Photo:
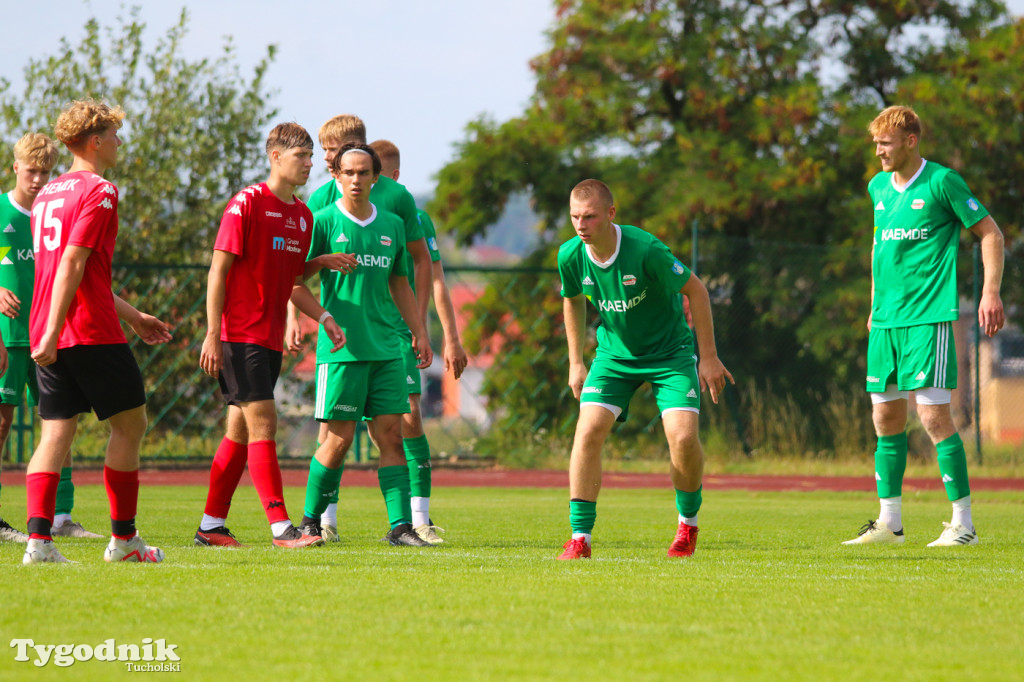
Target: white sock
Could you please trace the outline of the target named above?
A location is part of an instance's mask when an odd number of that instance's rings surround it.
[[[320,521],[321,525],[327,525],[337,528],[337,511],[338,503],[330,503],[320,517]]]
[[[968,529],[973,531],[974,529],[972,518],[970,497],[969,495],[952,502],[952,507],[953,511],[951,524],[955,526],[959,523]]]
[[[214,517],[204,514],[200,526],[200,531],[208,531],[225,525],[227,519]]]
[[[591,534],[587,533],[572,533],[572,539],[583,538],[588,546],[591,546]]]
[[[678,517],[678,522],[693,527],[698,527],[698,518],[696,515],[692,517],[684,517],[681,513]]]
[[[271,523],[270,526],[274,537],[279,537],[293,525],[290,521],[286,520],[287,521],[282,521]]]
[[[902,530],[901,507],[902,497],[893,497],[891,498],[880,498],[880,511],[878,520],[886,525],[894,533]]]
[[[422,525],[429,525],[429,509],[430,497],[411,497],[412,523],[414,527]]]
[[[60,527],[67,523],[69,523],[73,520],[70,513],[62,514],[56,514],[53,522],[51,527],[55,529]]]

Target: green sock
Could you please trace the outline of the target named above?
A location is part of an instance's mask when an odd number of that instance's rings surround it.
[[[411,510],[409,472],[407,466],[389,466],[378,468],[378,482],[385,501],[390,525],[394,528],[399,525],[411,523],[412,514]]]
[[[902,483],[907,463],[908,443],[907,434],[904,432],[899,434],[890,436],[879,436],[875,456],[876,481],[878,497],[882,499],[902,496]]]
[[[75,488],[71,478],[72,471],[72,467],[62,467],[56,495],[56,501],[55,514],[71,514],[74,504],[74,492]]]
[[[330,504],[337,504],[339,500],[340,494],[340,477],[339,475],[338,484],[334,489],[330,491],[329,497],[327,498],[325,507]],[[314,451],[314,460],[315,458],[315,453],[319,448],[320,444],[318,443],[316,448]],[[344,458],[341,465],[342,470],[344,467]]]
[[[589,501],[578,499],[570,499],[570,522],[573,534],[580,533],[591,534],[596,520],[596,501]]]
[[[954,434],[936,445],[938,462],[948,499],[954,501],[970,495],[966,455],[962,440],[958,433]]]
[[[410,481],[410,493],[412,497],[431,497],[431,472],[429,444],[425,435],[414,438],[407,438],[403,440]]]
[[[318,520],[327,507],[332,493],[337,494],[344,468],[344,463],[336,469],[331,469],[323,465],[314,458],[311,462],[308,477],[304,508],[304,516]]]
[[[688,492],[677,489],[675,490],[676,500],[676,505],[678,513],[684,517],[691,518],[696,516],[702,504],[702,486],[696,491],[692,492]]]

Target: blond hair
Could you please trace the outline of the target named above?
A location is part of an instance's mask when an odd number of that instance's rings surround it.
[[[613,196],[609,187],[604,183],[595,179],[586,179],[577,184],[573,189],[570,196],[580,201],[585,201],[593,199],[600,199],[606,206],[610,207],[614,205]]]
[[[907,106],[896,105],[888,107],[879,113],[869,125],[868,130],[871,135],[876,137],[887,132],[898,131],[906,135],[913,135],[920,140],[923,130],[920,119],[914,110]]]
[[[100,134],[111,128],[118,129],[122,126],[125,113],[120,106],[112,107],[103,102],[97,102],[91,99],[75,101],[60,114],[54,128],[54,133],[58,140],[69,147],[78,145],[91,135]]]
[[[27,133],[13,146],[14,159],[20,163],[28,164],[41,169],[50,170],[56,163],[59,152],[57,145],[51,138],[44,134],[38,133]]]
[[[326,147],[329,142],[341,143],[354,142],[362,144],[366,144],[366,130],[365,125],[359,117],[351,114],[342,114],[333,117],[324,123],[319,129],[318,136],[321,146]]]
[[[400,168],[400,152],[397,146],[389,140],[382,139],[370,143],[370,146],[376,151],[382,162],[386,166],[393,167],[396,169]]]

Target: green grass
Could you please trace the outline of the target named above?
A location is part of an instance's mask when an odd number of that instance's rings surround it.
[[[140,526],[147,541],[165,548],[167,559],[161,566],[107,565],[101,560],[103,541],[59,540],[62,551],[79,565],[21,567],[22,545],[0,544],[0,579],[6,587],[0,616],[0,679],[110,679],[128,675],[123,663],[88,661],[65,669],[13,662],[12,638],[32,638],[38,643],[140,643],[145,636],[179,645],[182,679],[495,680],[521,679],[682,680],[762,679],[775,680],[995,680],[1024,678],[1021,626],[1024,598],[1021,540],[1024,502],[1019,494],[979,493],[974,514],[983,544],[967,548],[926,549],[950,511],[942,494],[908,494],[904,504],[908,543],[899,547],[840,547],[878,507],[871,494],[706,492],[698,554],[686,561],[663,556],[675,527],[674,499],[668,490],[606,490],[600,501],[593,560],[566,563],[553,560],[568,537],[567,490],[447,489],[434,491],[437,522],[449,528],[446,545],[430,550],[390,548],[376,542],[386,529],[382,501],[374,489],[344,489],[341,507],[343,543],[305,551],[274,550],[251,488],[240,489],[229,526],[252,547],[236,551],[190,547],[206,491],[193,487],[150,487],[142,490]],[[80,486],[75,517],[97,531],[105,527],[106,501],[101,487]],[[24,518],[24,487],[4,488],[4,516]],[[287,500],[293,517],[301,511],[302,490],[288,489]]]

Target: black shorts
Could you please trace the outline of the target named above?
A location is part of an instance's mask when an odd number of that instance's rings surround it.
[[[127,343],[121,344],[81,345],[58,349],[56,362],[45,367],[35,367],[40,396],[38,408],[41,419],[69,419],[84,412],[95,411],[98,420],[105,420],[121,412],[145,405],[146,400],[145,389],[139,367]]]
[[[225,401],[229,405],[238,405],[243,403],[274,399],[274,388],[280,374],[283,352],[274,351],[257,344],[236,342],[223,342],[223,367],[217,378]]]

